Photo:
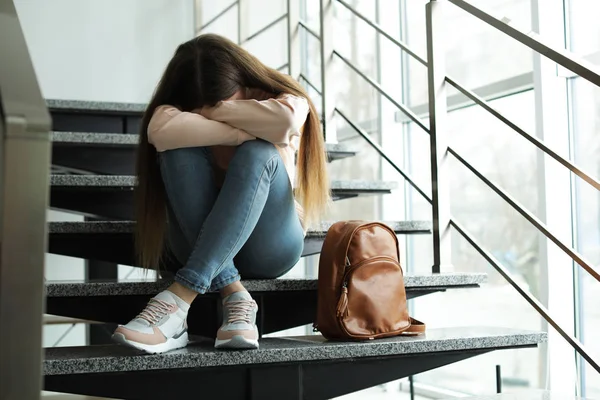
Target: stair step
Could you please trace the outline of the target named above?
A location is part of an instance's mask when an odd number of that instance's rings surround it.
[[[48,223],[49,233],[49,252],[51,253],[81,258],[111,262],[128,265],[135,265],[133,254],[133,237],[134,221],[102,221],[100,222],[52,222]],[[309,230],[305,238],[303,256],[320,253],[325,234],[333,222],[322,222],[317,228]],[[385,222],[398,234],[425,234],[431,232],[431,223],[426,221],[401,221],[399,222]]]
[[[53,174],[50,179],[51,187],[51,208],[78,212],[89,215],[96,215],[108,219],[131,219],[133,214],[133,192],[136,180],[136,176],[106,175],[67,175]],[[387,194],[398,187],[398,182],[348,180],[336,180],[331,182],[332,196],[334,200],[338,200],[360,196]]]
[[[115,175],[135,175],[135,167],[136,149],[139,139],[139,135],[135,134],[83,132],[52,132],[53,145],[52,150],[52,162],[54,166],[59,166],[64,170],[74,173],[89,173]],[[357,152],[350,150],[347,146],[339,144],[326,144],[326,149],[329,161],[342,159],[354,156]]]
[[[54,392],[43,392],[40,398],[43,400],[109,400],[108,398],[82,395],[77,395],[69,394]]]
[[[173,282],[169,280],[161,280],[156,282],[140,281],[110,282],[51,282],[46,284],[46,297],[72,297],[95,296],[115,296],[144,295],[151,296],[167,288]],[[424,290],[440,290],[476,287],[486,282],[487,275],[483,273],[453,273],[451,274],[417,275],[413,276],[409,275],[404,277],[406,292]],[[248,291],[253,292],[312,291],[317,291],[317,279],[269,279],[267,280],[247,280],[242,282]]]
[[[429,329],[426,335],[401,337],[361,342],[328,342],[320,336],[312,336],[262,339],[260,350],[220,351],[214,349],[212,340],[195,339],[187,348],[159,355],[146,355],[129,348],[115,345],[45,349],[43,368],[45,389],[65,392],[121,398],[150,399],[185,398],[201,388],[203,397],[210,398],[245,399],[249,398],[314,399],[333,398],[379,384],[399,379],[496,350],[534,347],[548,339],[545,333],[498,328],[459,328]]]
[[[92,321],[83,319],[54,315],[44,314],[42,321],[43,325],[56,325],[71,324],[69,325],[76,324],[96,324],[100,322],[96,321]]]
[[[170,280],[162,280],[158,282],[127,281],[123,282],[54,282],[46,284],[46,312],[57,315],[114,324],[125,324],[143,309],[151,296],[168,287]],[[313,323],[316,314],[317,300],[317,281],[313,279],[272,279],[270,280],[247,280],[242,283],[252,294],[259,306],[259,329],[262,335]],[[486,281],[486,274],[467,274],[457,273],[419,276],[405,276],[406,295],[408,299],[453,289],[476,288]],[[220,324],[220,302],[218,293],[213,292],[197,297],[188,317],[189,333],[210,337],[214,336]],[[289,304],[294,304],[294,312],[289,311]]]
[[[187,348],[163,354],[149,356],[129,348],[116,345],[64,348],[46,348],[43,369],[44,376],[56,375],[85,374],[190,368],[198,368],[278,363],[297,364],[310,361],[344,360],[350,363],[354,358],[385,356],[389,357],[425,353],[453,352],[479,349],[483,350],[504,349],[519,347],[532,347],[546,340],[546,334],[542,333],[500,328],[469,327],[467,328],[451,328],[429,329],[426,335],[418,336],[407,336],[363,342],[329,342],[319,335],[312,336],[281,338],[266,338],[261,341],[261,349],[254,351],[221,351],[213,349],[213,342],[205,339],[198,339],[190,344]]]
[[[82,113],[113,114],[125,114],[129,115],[133,114],[142,115],[146,108],[146,104],[142,103],[107,102],[97,101],[73,100],[51,99],[47,99],[46,104],[51,111]]]

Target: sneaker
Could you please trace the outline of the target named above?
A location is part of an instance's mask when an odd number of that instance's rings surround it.
[[[112,336],[113,341],[153,354],[164,352],[185,347],[188,342],[188,336],[186,319],[190,305],[173,293],[165,290],[151,299],[144,310],[135,318],[125,325],[119,325]]]
[[[222,349],[258,349],[258,330],[256,324],[256,315],[259,308],[248,292],[242,291],[233,293],[223,300],[223,324],[217,333],[215,344],[215,348]]]

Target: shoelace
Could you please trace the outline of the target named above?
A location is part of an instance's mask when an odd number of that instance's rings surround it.
[[[149,302],[146,307],[136,318],[144,319],[152,325],[157,323],[166,315],[172,311],[174,304],[169,303],[162,300],[152,298]]]
[[[239,323],[237,322],[251,323],[250,316],[253,309],[257,306],[255,300],[241,300],[239,301],[231,301],[226,303],[226,306],[229,310],[228,323]]]

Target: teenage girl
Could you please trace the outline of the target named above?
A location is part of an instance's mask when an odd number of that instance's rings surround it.
[[[300,85],[290,77],[266,66],[238,45],[218,35],[205,34],[180,45],[168,65],[143,117],[137,161],[136,217],[137,221],[136,246],[141,265],[147,268],[158,268],[165,244],[181,265],[171,286],[151,299],[145,309],[129,323],[118,327],[113,335],[114,341],[152,353],[159,353],[186,346],[188,342],[186,318],[194,298],[209,291],[220,291],[222,298],[224,321],[216,336],[215,348],[258,348],[258,333],[256,322],[257,304],[240,282],[241,277],[267,279],[279,277],[292,268],[301,257],[306,227],[319,218],[329,201],[325,148],[319,119],[314,106]]]

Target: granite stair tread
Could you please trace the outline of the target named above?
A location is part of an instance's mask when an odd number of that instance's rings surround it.
[[[118,175],[70,175],[52,174],[50,181],[52,188],[82,188],[86,189],[101,188],[105,189],[110,188],[122,190],[133,190],[136,180],[136,176]],[[394,181],[376,181],[354,180],[334,180],[329,183],[333,192],[338,191],[342,192],[349,191],[390,191],[398,187],[398,183]]]
[[[54,145],[79,146],[106,146],[110,147],[119,146],[123,146],[133,148],[139,144],[139,134],[110,133],[90,132],[52,132],[51,137]],[[326,151],[330,153],[330,157],[337,159],[353,156],[357,153],[350,149],[347,145],[334,143],[326,143]]]
[[[134,202],[134,190],[137,177],[129,175],[73,175],[53,174],[50,180],[50,205],[53,209],[69,211],[91,216],[96,216],[103,220],[128,220],[133,218]],[[336,201],[363,196],[368,196],[388,194],[398,187],[398,182],[366,181],[360,180],[336,180],[330,182],[332,199]]]
[[[138,145],[139,141],[139,134],[107,133],[85,132],[51,132],[51,139],[54,144],[91,145],[116,146],[124,146],[133,147]]]
[[[263,338],[260,350],[244,351],[220,351],[214,349],[212,340],[198,339],[190,344],[187,348],[157,355],[147,355],[126,347],[116,345],[50,348],[46,349],[43,370],[45,376],[57,375],[117,372],[248,365],[282,363],[299,363],[323,360],[351,360],[356,358],[386,356],[403,356],[428,353],[455,352],[477,349],[504,349],[520,347],[532,347],[547,340],[545,333],[499,328],[469,327],[429,329],[424,336],[407,336],[363,342],[329,342],[319,335],[299,337],[277,338]]]
[[[47,297],[115,296],[142,295],[153,295],[168,287],[172,281],[168,280],[151,281],[131,280],[130,281],[112,282],[94,281],[90,282],[78,281],[50,282],[46,284],[46,291]],[[477,287],[487,281],[487,274],[481,273],[451,273],[447,274],[419,275],[408,275],[404,276],[405,286],[407,291],[419,289],[453,289]],[[246,280],[242,282],[249,292],[306,291],[317,291],[317,279],[267,279],[265,280]]]
[[[131,221],[89,221],[84,222],[48,222],[49,240],[48,253],[63,255],[79,258],[97,260],[135,266],[133,235],[135,223]],[[319,253],[321,249],[327,231],[333,222],[324,221],[308,231],[304,241],[304,247],[302,256],[306,256]],[[431,233],[431,222],[425,221],[387,221],[386,223],[398,234],[426,234]]]
[[[120,233],[133,233],[135,225],[135,221],[91,221],[79,222],[66,221],[62,222],[48,222],[48,232],[51,234],[64,234],[68,233],[73,234]],[[381,221],[392,228],[397,234],[408,233],[431,233],[431,223],[427,221]],[[309,229],[306,236],[308,238],[324,237],[328,229],[335,222],[329,221],[322,221],[317,227]]]
[[[97,101],[74,100],[60,99],[47,99],[46,104],[51,111],[88,112],[103,114],[104,113],[142,114],[146,108],[146,104],[142,103],[109,102]]]

